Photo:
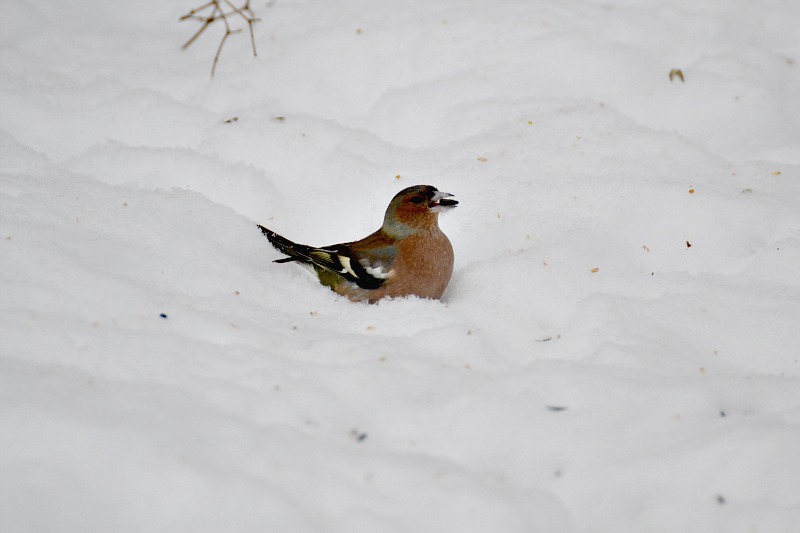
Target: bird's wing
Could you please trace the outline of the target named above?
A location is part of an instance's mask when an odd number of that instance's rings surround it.
[[[259,227],[275,248],[289,257],[276,260],[276,262],[286,262],[295,261],[311,265],[334,274],[365,289],[378,289],[393,273],[391,267],[397,250],[376,233],[360,241],[333,245],[324,247],[314,247],[296,243],[285,238],[269,229],[259,225]]]
[[[312,248],[308,254],[313,264],[323,269],[336,274],[362,288],[374,290],[380,287],[391,275],[391,267],[395,254],[391,247],[365,250],[352,247],[350,242],[321,248]]]

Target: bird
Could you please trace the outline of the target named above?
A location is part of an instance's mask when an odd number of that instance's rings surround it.
[[[439,214],[454,209],[458,204],[452,194],[440,191],[432,185],[417,185],[403,189],[393,197],[386,210],[382,226],[376,231],[360,240],[319,247],[296,243],[261,225],[257,225],[272,245],[286,257],[273,261],[277,263],[296,262],[310,269],[323,285],[355,302],[375,303],[384,298],[396,298],[411,296],[437,300],[441,298],[450,280],[453,271],[454,255],[451,243],[438,224]]]

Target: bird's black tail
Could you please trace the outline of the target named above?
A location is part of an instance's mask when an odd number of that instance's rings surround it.
[[[276,260],[273,262],[280,263],[295,261],[309,262],[306,251],[309,247],[305,245],[299,244],[289,240],[273,231],[260,225],[257,225],[273,246],[280,252],[288,256],[288,257]]]

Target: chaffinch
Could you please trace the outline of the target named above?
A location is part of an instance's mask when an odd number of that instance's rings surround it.
[[[453,194],[442,192],[429,185],[418,185],[401,190],[389,204],[381,228],[361,240],[317,248],[293,242],[262,226],[258,226],[273,246],[287,257],[275,261],[276,263],[297,262],[307,267],[315,273],[322,284],[329,287],[335,292],[352,300],[374,303],[383,298],[413,295],[425,298],[439,299],[448,285],[453,269],[454,257],[451,242],[438,226],[438,213],[454,208],[459,202],[448,198]]]

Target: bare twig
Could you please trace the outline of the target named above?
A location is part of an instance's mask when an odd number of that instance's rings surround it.
[[[212,64],[211,76],[213,77],[221,52],[228,37],[233,34],[242,32],[241,28],[232,29],[229,17],[236,15],[247,22],[254,56],[257,57],[253,29],[253,24],[259,20],[254,14],[250,6],[250,0],[244,0],[243,5],[237,6],[230,0],[210,0],[210,1],[194,9],[179,19],[180,21],[189,20],[199,21],[203,24],[181,48],[186,50],[212,23],[222,20],[225,30],[219,45]],[[226,8],[231,10],[226,12]]]
[[[256,18],[249,4],[251,0],[246,0],[244,5],[240,8],[238,8],[229,0],[224,0],[226,4],[230,6],[234,11],[247,21],[249,30],[254,57],[257,57],[257,55],[254,38],[253,27],[253,23],[261,19]]]

